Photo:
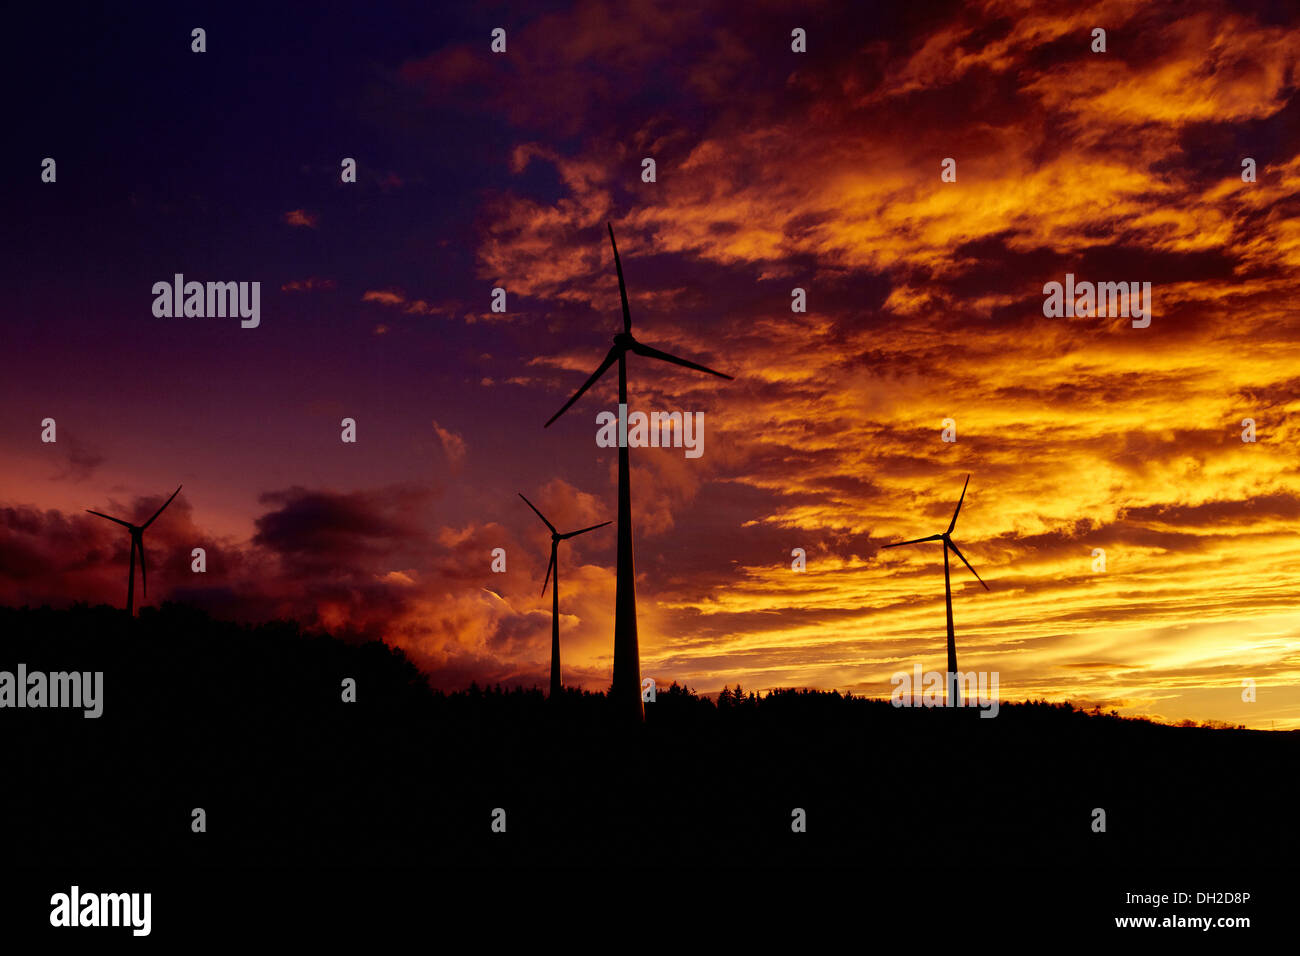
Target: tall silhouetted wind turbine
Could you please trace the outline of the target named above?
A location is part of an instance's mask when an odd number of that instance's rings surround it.
[[[147,596],[147,571],[142,539],[143,531],[151,525],[178,494],[182,486],[178,486],[176,490],[149,520],[138,526],[117,518],[95,511],[87,509],[88,512],[117,523],[127,528],[131,536],[130,568],[128,582],[127,610],[129,615],[133,615],[134,601],[134,578],[136,553],[139,552],[142,578],[142,594]]]
[[[559,542],[608,525],[610,521],[579,530],[561,534],[526,497],[518,494],[550,530],[552,535],[550,560],[542,591],[543,596],[554,571],[552,638],[550,688],[550,697],[557,700],[562,688],[561,679],[558,618],[559,613],[558,592],[558,568],[557,555]]]
[[[887,545],[883,548],[890,548],[933,541],[942,541],[944,550],[945,590],[947,618],[947,666],[946,701],[949,706],[962,706],[956,685],[957,663],[953,618],[948,551],[950,550],[957,555],[986,590],[990,590],[962,554],[951,538],[970,478],[968,475],[951,521],[945,532],[918,539]]]
[[[639,656],[635,600],[633,548],[630,498],[629,451],[624,439],[619,446],[618,547],[613,684],[611,694],[619,710],[638,721],[644,719],[640,685]],[[631,317],[623,274],[611,224],[608,228],[614,254],[622,306],[623,330],[614,336],[613,345],[599,367],[561,409],[545,423],[547,428],[568,409],[617,361],[619,376],[620,421],[625,421],[627,401],[626,357],[628,352],[682,366],[730,380],[730,376],[640,343],[631,335]]]

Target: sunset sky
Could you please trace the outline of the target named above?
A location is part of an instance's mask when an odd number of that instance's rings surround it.
[[[83,509],[144,518],[182,481],[185,489],[145,538],[151,568],[148,604],[180,599],[246,621],[281,616],[388,639],[448,690],[480,682],[547,684],[551,596],[540,596],[550,536],[515,493],[523,492],[564,531],[616,517],[616,450],[596,447],[596,413],[615,408],[617,375],[608,376],[548,430],[541,427],[599,364],[620,321],[607,221],[618,237],[638,339],[734,375],[730,382],[631,357],[632,409],[704,411],[704,455],[634,448],[632,479],[642,674],[706,691],[806,686],[888,697],[893,672],[945,667],[942,552],[937,544],[881,552],[882,544],[944,531],[967,473],[973,475],[954,538],[991,590],[953,561],[954,610],[961,669],[998,671],[1003,700],[1048,697],[1169,720],[1225,720],[1265,729],[1300,728],[1300,12],[1292,3],[654,3],[584,0],[547,4],[393,4],[325,13],[120,11],[80,19],[28,11],[10,59],[22,74],[6,136],[5,347],[0,352],[0,603],[124,602],[129,536]],[[615,527],[561,547],[561,636],[565,683],[605,690],[612,670]],[[261,327],[230,318],[155,318],[151,287],[180,273],[196,281],[261,281]],[[1123,317],[1044,318],[1043,285],[1075,280],[1152,283],[1153,320],[1142,330]],[[358,183],[340,183],[342,158],[358,160]],[[207,573],[190,572],[190,548],[207,549]],[[358,443],[340,442],[342,418],[357,420]],[[507,53],[490,52],[492,28],[507,29]],[[192,28],[207,30],[207,53],[190,52]],[[489,311],[495,286],[507,289],[508,312]],[[42,158],[57,160],[57,182],[40,182]],[[807,53],[790,51],[792,29],[807,30]],[[57,420],[57,444],[40,442],[45,417]],[[807,290],[807,313],[790,311],[794,287]],[[943,158],[956,159],[957,182],[940,182]],[[657,182],[641,182],[642,158],[656,159]],[[1091,52],[1093,27],[1106,29],[1106,53]],[[507,573],[489,570],[496,547],[506,548]],[[956,420],[957,442],[940,441],[943,419]],[[793,548],[807,551],[806,573],[791,570]],[[1255,419],[1257,442],[1242,442],[1242,419]]]

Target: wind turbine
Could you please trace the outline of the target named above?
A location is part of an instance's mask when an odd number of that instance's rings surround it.
[[[178,494],[182,486],[178,486],[176,490],[158,510],[146,522],[138,526],[117,518],[89,509],[88,512],[119,524],[127,528],[131,536],[130,568],[128,582],[127,611],[129,616],[133,614],[134,602],[134,578],[136,553],[139,552],[142,578],[142,594],[147,595],[147,571],[142,539],[143,531],[151,525]]]
[[[557,554],[559,542],[608,525],[610,521],[579,530],[561,534],[537,508],[521,492],[519,495],[546,525],[552,534],[550,561],[542,591],[543,596],[554,571],[552,636],[550,688],[551,699],[557,699],[562,689],[560,673],[559,629],[558,622],[559,609],[558,596],[558,571]]]
[[[618,542],[613,684],[611,694],[617,708],[625,712],[628,719],[644,720],[641,698],[635,595],[630,493],[630,469],[628,448],[625,439],[620,441],[619,454]],[[547,428],[576,402],[614,363],[618,363],[620,421],[626,421],[627,391],[626,357],[628,353],[660,360],[730,380],[730,376],[643,344],[632,337],[630,312],[623,273],[611,224],[607,224],[614,254],[622,306],[623,330],[614,336],[613,345],[599,367],[561,409],[545,423]]]
[[[945,588],[947,619],[947,672],[946,701],[949,706],[962,706],[956,681],[957,668],[948,551],[950,550],[957,555],[986,590],[990,590],[962,554],[951,538],[970,478],[968,475],[951,521],[945,532],[918,539],[885,545],[884,549],[934,541],[943,541],[944,554]]]

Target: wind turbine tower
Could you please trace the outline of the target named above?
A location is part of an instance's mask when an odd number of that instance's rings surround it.
[[[985,589],[989,589],[951,539],[970,479],[968,475],[951,521],[945,532],[918,539],[887,545],[883,548],[890,548],[941,540],[943,544],[947,625],[947,665],[946,702],[948,706],[962,706],[957,679],[957,667],[948,552],[952,550],[967,567]]]
[[[550,560],[542,591],[543,596],[554,572],[554,583],[552,587],[553,599],[550,695],[552,699],[557,699],[562,690],[561,678],[559,636],[558,567],[557,555],[560,542],[608,525],[610,521],[579,530],[560,534],[544,515],[520,492],[519,495],[549,529],[552,535]]]
[[[138,526],[118,518],[100,512],[86,509],[90,513],[114,522],[127,528],[131,537],[130,567],[128,581],[127,610],[129,616],[133,614],[134,606],[134,578],[136,554],[139,553],[142,579],[142,594],[147,596],[147,569],[142,537],[144,532],[158,517],[178,494],[182,486],[178,486],[176,490],[158,510],[145,522]]]
[[[611,695],[617,708],[630,721],[641,722],[644,718],[640,686],[639,651],[636,614],[630,488],[629,450],[624,440],[619,446],[618,543],[613,682]],[[643,344],[631,335],[632,324],[625,282],[611,224],[609,230],[618,277],[623,319],[622,331],[614,335],[613,344],[601,364],[582,386],[543,427],[548,427],[576,402],[614,363],[618,363],[620,421],[626,420],[627,403],[627,353],[659,360],[730,380],[731,376]]]

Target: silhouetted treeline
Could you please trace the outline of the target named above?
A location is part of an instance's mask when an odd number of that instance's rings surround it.
[[[970,711],[893,707],[890,702],[827,691],[725,689],[714,701],[678,684],[658,688],[644,726],[630,730],[615,721],[604,693],[572,690],[552,702],[538,689],[471,688],[451,693],[436,692],[400,650],[305,632],[291,621],[249,626],[220,622],[188,607],[165,605],[131,620],[119,609],[77,606],[67,610],[0,608],[0,670],[104,671],[103,717],[88,721],[78,711],[0,710],[6,785],[0,788],[0,816],[7,820],[6,858],[35,863],[503,864],[659,860],[798,865],[874,858],[919,864],[955,853],[1016,863],[1103,867],[1130,858],[1190,863],[1293,857],[1300,844],[1295,827],[1279,830],[1300,795],[1287,768],[1300,756],[1300,734],[1165,726],[1044,702],[1005,704],[993,720]],[[206,810],[207,833],[191,832],[192,809]],[[1095,808],[1106,810],[1106,833],[1091,830]],[[356,681],[356,703],[342,702],[344,679]],[[495,808],[505,810],[506,833],[491,830]],[[806,833],[791,830],[798,809],[807,817]]]

